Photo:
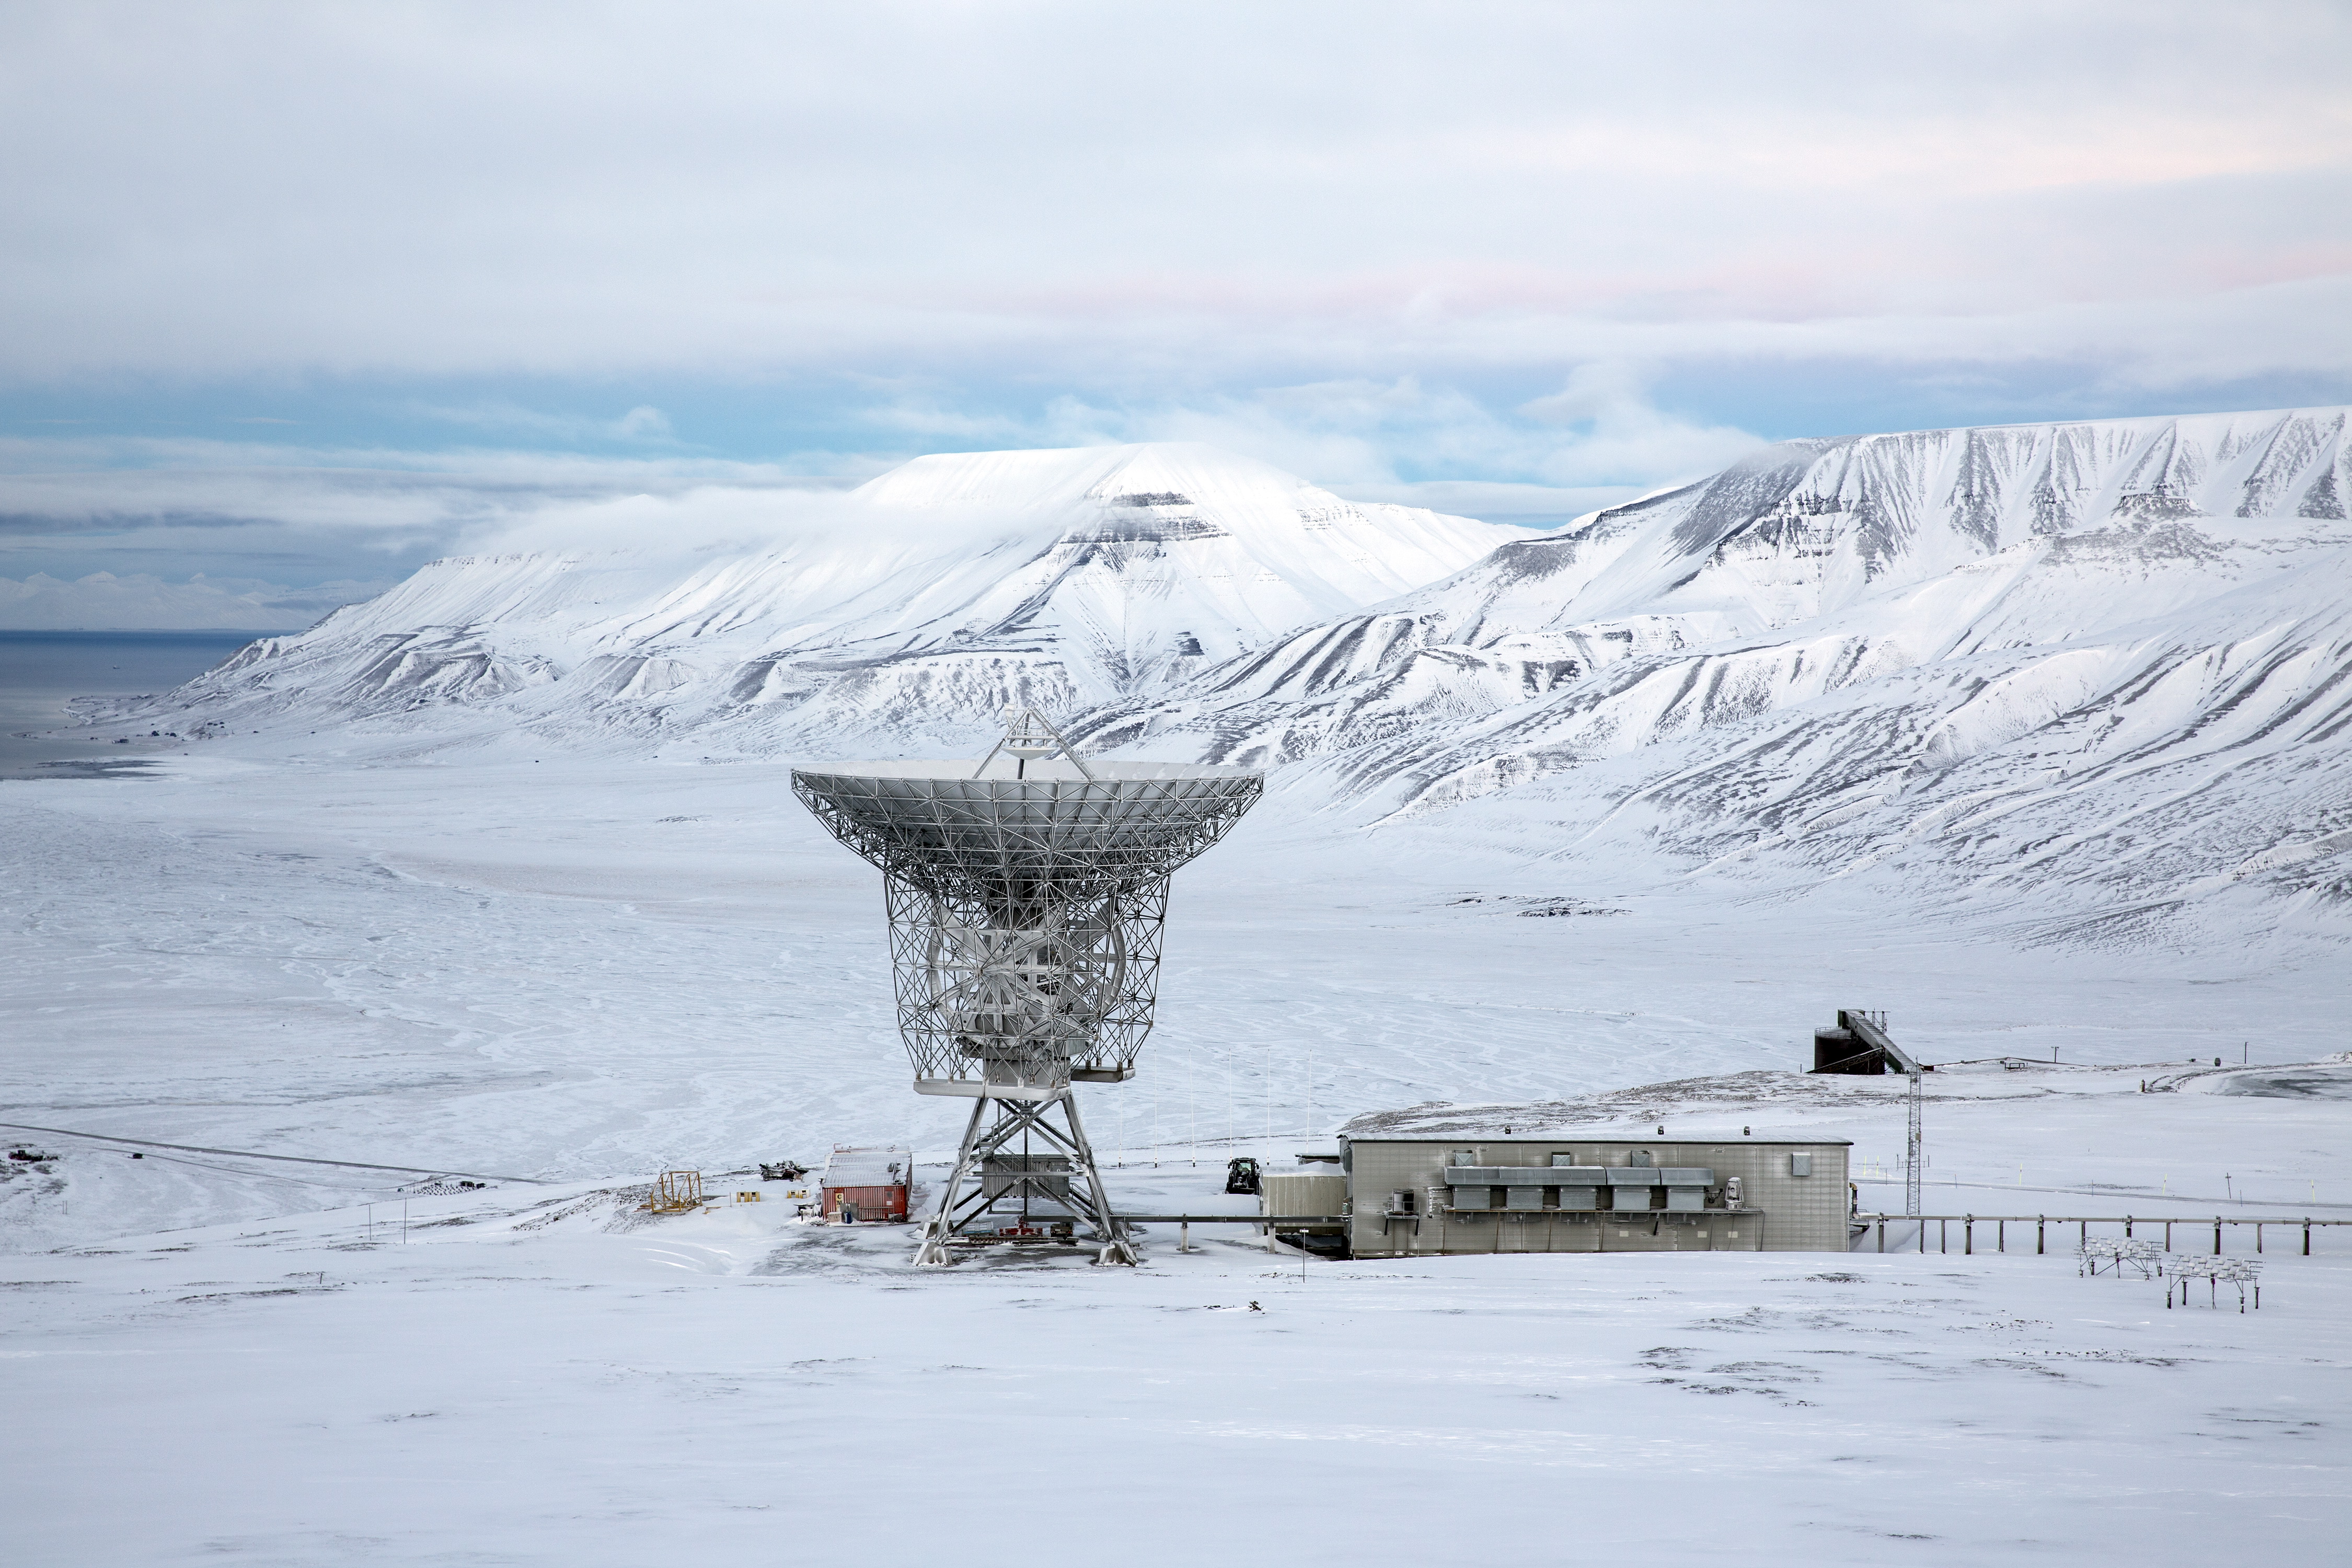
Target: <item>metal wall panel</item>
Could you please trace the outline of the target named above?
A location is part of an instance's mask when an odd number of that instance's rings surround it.
[[[1340,1214],[1347,1200],[1347,1178],[1338,1173],[1266,1173],[1260,1177],[1261,1213],[1276,1218],[1296,1215],[1325,1215]]]
[[[1569,1153],[1557,1142],[1513,1139],[1477,1143],[1459,1138],[1434,1140],[1351,1140],[1349,1189],[1356,1205],[1351,1241],[1360,1256],[1494,1251],[1524,1246],[1540,1251],[1729,1249],[1842,1251],[1846,1248],[1847,1148],[1843,1142],[1801,1143],[1788,1140],[1683,1142],[1663,1140],[1578,1142],[1572,1153],[1586,1164],[1551,1167],[1548,1162]],[[1437,1204],[1482,1188],[1538,1185],[1532,1181],[1475,1183],[1448,1190],[1447,1157],[1457,1150],[1467,1157],[1460,1173],[1542,1169],[1541,1185],[1556,1190],[1557,1209],[1503,1211],[1531,1215],[1524,1222],[1503,1221],[1479,1211],[1447,1217],[1433,1211],[1418,1223],[1383,1226],[1378,1213],[1388,1192],[1402,1187],[1427,1188]],[[1684,1173],[1702,1173],[1711,1193],[1729,1175],[1740,1177],[1747,1205],[1739,1211],[1646,1207],[1656,1187],[1694,1186]],[[1607,1179],[1629,1208],[1615,1212],[1588,1208]],[[1812,1154],[1813,1176],[1790,1176],[1790,1152]],[[1702,1226],[1706,1235],[1686,1228],[1671,1240],[1663,1235],[1662,1215],[1679,1226]],[[1653,1165],[1636,1170],[1624,1163],[1636,1148],[1651,1153]]]

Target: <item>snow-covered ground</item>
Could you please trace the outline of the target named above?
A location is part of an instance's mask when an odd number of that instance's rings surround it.
[[[1031,1258],[914,1271],[905,1231],[795,1226],[784,1199],[652,1222],[627,1193],[666,1167],[719,1173],[886,1140],[944,1159],[962,1108],[913,1095],[895,1032],[878,879],[801,811],[780,754],[939,749],[906,719],[936,695],[967,730],[1024,680],[1095,693],[1081,731],[1153,753],[1254,747],[1277,766],[1265,802],[1176,882],[1156,1031],[1134,1083],[1081,1090],[1124,1210],[1224,1213],[1223,1160],[1328,1148],[1341,1129],[1642,1125],[1853,1139],[1864,1208],[1900,1207],[1901,1083],[1806,1077],[1813,1027],[1868,1006],[1925,1058],[1930,1213],[2352,1217],[2342,611],[2344,418],[2326,412],[1817,443],[1471,565],[1482,526],[1394,510],[1329,517],[1297,479],[1162,448],[910,468],[894,506],[993,507],[1024,485],[1055,507],[1001,561],[883,539],[854,594],[793,601],[809,557],[620,579],[566,556],[460,563],[136,711],[144,778],[0,781],[0,1130],[58,1157],[0,1164],[0,1522],[27,1562],[669,1563],[724,1553],[899,1562],[1443,1562],[1603,1553],[1657,1561],[2328,1561],[2344,1540],[2352,1240],[2269,1231],[2261,1311],[2170,1309],[2153,1282],[2080,1277],[2063,1250],[1864,1253],[1304,1263],[1234,1231],[1151,1235],[1139,1271]],[[417,1197],[425,1172],[486,1176],[488,1188]]]
[[[1156,1240],[1138,1271],[1033,1260],[913,1270],[899,1229],[794,1226],[771,1203],[608,1230],[625,1199],[568,1188],[417,1201],[406,1232],[358,1208],[0,1260],[10,1302],[0,1484],[12,1559],[28,1563],[656,1564],[709,1561],[1454,1563],[1567,1553],[1657,1562],[1895,1563],[2331,1561],[2343,1542],[2352,1390],[2343,1360],[2352,1269],[2319,1259],[2273,1261],[2259,1310],[2166,1306],[2158,1282],[2079,1276],[2067,1257],[1722,1255],[1299,1264],[1238,1239]],[[1160,1204],[1205,1182],[1128,1176]]]
[[[888,1137],[943,1158],[956,1109],[911,1095],[891,1026],[878,889],[789,798],[782,767],[505,761],[289,764],[214,749],[153,780],[0,785],[7,819],[7,1121],[186,1144],[541,1179],[410,1203],[408,1243],[394,1240],[402,1175],[27,1135],[62,1158],[0,1184],[7,1247],[5,1513],[25,1560],[646,1563],[740,1552],[916,1561],[1464,1560],[1553,1541],[1683,1563],[1739,1544],[1768,1558],[1976,1563],[2011,1554],[2124,1563],[2246,1547],[2315,1562],[2349,1521],[2343,1462],[2352,1251],[2326,1230],[2308,1260],[2270,1237],[2261,1312],[2167,1310],[2154,1283],[2078,1279],[2067,1256],[1893,1254],[1300,1264],[1237,1232],[1152,1235],[1140,1272],[1032,1261],[913,1271],[905,1231],[790,1226],[783,1201],[638,1224],[605,1191],[676,1164],[718,1171]],[[1281,1161],[1352,1117],[1396,1112],[1427,1126],[1643,1119],[1852,1136],[1865,1173],[1895,1173],[1903,1119],[1895,1083],[1792,1075],[1836,1005],[1880,1006],[1932,1058],[2061,1058],[2055,1067],[1947,1068],[1927,1104],[1933,1211],[2350,1215],[2344,1067],[2298,1068],[2285,1088],[2211,1063],[2310,1061],[2343,1046],[2332,972],[2305,956],[1998,946],[1975,929],[1889,921],[1864,881],[1775,900],[1626,863],[1607,885],[1414,823],[1355,838],[1277,799],[1179,880],[1161,1019],[1135,1084],[1086,1091],[1118,1202],[1132,1212],[1214,1212],[1229,1152]]]
[[[569,1180],[820,1152],[834,1141],[951,1144],[961,1109],[911,1095],[894,1026],[877,876],[825,837],[789,794],[784,767],[507,761],[451,765],[268,765],[211,751],[157,780],[0,784],[8,819],[5,984],[17,1027],[0,1075],[10,1121],[203,1145]],[[1357,837],[1279,794],[1177,882],[1160,1021],[1136,1083],[1085,1091],[1095,1138],[1108,1149],[1291,1146],[1355,1116],[1423,1103],[1543,1101],[1691,1076],[1809,1066],[1811,1031],[1841,1006],[1885,1007],[1903,1037],[1935,1060],[2058,1055],[2061,1065],[2310,1060],[2347,1047],[2334,956],[2291,946],[2209,952],[2014,945],[1975,925],[1893,918],[1867,877],[1766,899],[1751,884],[1627,862],[1553,866],[1424,819]],[[89,1213],[0,1200],[0,1230],[20,1247],[282,1211],[302,1178],[290,1169],[256,1180],[125,1191]],[[2097,1152],[2054,1146],[2022,1160],[2036,1184],[2212,1194],[2272,1154],[2162,1138]],[[1836,1108],[1864,1159],[1899,1159],[1900,1111],[1879,1102]],[[1972,1156],[1937,1143],[1936,1174],[1960,1175]]]

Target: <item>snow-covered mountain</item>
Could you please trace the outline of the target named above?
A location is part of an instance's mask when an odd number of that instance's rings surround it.
[[[974,745],[1014,698],[1065,714],[1083,744],[1143,757],[1292,765],[1285,794],[1344,809],[1328,825],[1425,819],[1555,858],[1629,835],[1688,864],[1845,878],[1884,866],[1937,900],[1985,899],[1986,919],[2010,919],[2027,883],[2039,930],[2130,931],[2228,902],[2270,930],[2299,908],[2336,930],[2352,906],[2352,523],[2347,410],[2327,409],[1931,431],[1780,443],[1719,474],[1539,536],[1402,508],[1352,505],[1274,469],[1200,446],[927,457],[869,483],[825,521],[766,546],[677,552],[545,551],[445,562],[299,637],[268,639],[150,710],[177,730],[352,727],[444,735],[458,726],[727,755],[905,754]]]
[[[303,635],[266,639],[170,699],[176,723],[234,730],[418,717],[430,725],[457,705],[555,735],[679,736],[733,752],[858,742],[885,751],[968,742],[1015,699],[1063,712],[1146,693],[1308,624],[1346,614],[1461,568],[1519,531],[1405,507],[1351,503],[1269,466],[1201,444],[1157,445],[923,457],[867,483],[812,523],[776,519],[773,542],[680,552],[656,537],[622,550],[530,552],[440,560],[374,601],[341,610]]]
[[[2074,881],[2099,910],[2223,891],[2251,876],[2341,903],[2352,893],[2352,771],[2346,766],[2352,712],[2352,452],[2344,409],[1948,430],[1780,443],[1717,476],[1501,549],[1453,577],[1209,668],[1170,692],[1098,709],[1077,727],[1096,747],[1227,763],[1322,762],[1328,788],[1388,819],[1508,792],[1518,812],[1550,812],[1570,839],[1612,816],[1706,859],[1767,854],[1838,871],[1910,856],[1947,884]]]

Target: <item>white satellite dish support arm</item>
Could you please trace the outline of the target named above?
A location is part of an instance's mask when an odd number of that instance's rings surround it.
[[[975,768],[973,778],[979,779],[998,752],[1011,746],[1017,760],[1016,776],[1025,776],[1025,763],[1033,757],[1043,759],[1057,752],[1075,765],[1085,779],[1094,782],[1097,776],[1058,729],[1034,707],[1009,707],[1005,710],[1006,730]],[[1034,733],[1026,728],[1033,721],[1053,742],[1052,747],[1036,746]]]

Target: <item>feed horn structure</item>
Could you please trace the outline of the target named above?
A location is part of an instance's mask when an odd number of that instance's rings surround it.
[[[1034,710],[1009,710],[1007,733],[982,761],[847,763],[794,769],[794,793],[838,840],[883,871],[900,1032],[913,1062],[917,1092],[973,1099],[973,1110],[935,1212],[924,1226],[918,1262],[947,1263],[951,1245],[982,1243],[1006,1234],[988,1227],[995,1201],[1010,1193],[1054,1196],[1093,1230],[1103,1262],[1135,1262],[1133,1248],[1113,1212],[1082,1126],[1072,1086],[1127,1081],[1153,1021],[1161,932],[1172,873],[1219,840],[1263,793],[1264,774],[1236,768],[1084,762]],[[1028,1153],[1033,1136],[1055,1152],[1039,1158]]]

